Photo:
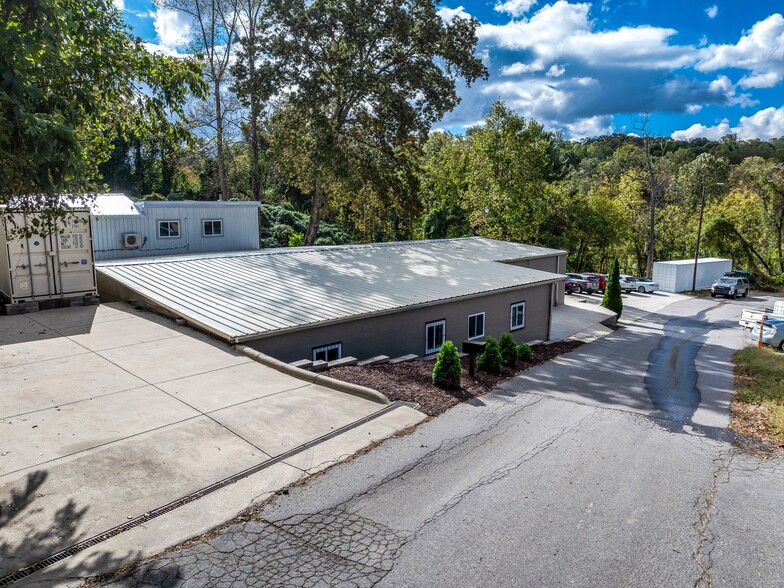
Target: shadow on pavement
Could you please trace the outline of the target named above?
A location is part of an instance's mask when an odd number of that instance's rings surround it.
[[[26,514],[40,510],[35,504],[35,500],[44,496],[39,492],[49,474],[40,469],[27,475],[23,486],[11,489],[9,494],[1,497],[0,514],[0,547],[0,586],[9,586],[18,581],[32,580],[32,572],[25,569],[85,539],[78,532],[79,525],[89,510],[89,506],[80,507],[71,499],[57,510],[49,527],[34,531],[15,541],[10,541],[5,530],[15,520],[23,521]],[[61,567],[45,567],[33,575],[36,585],[63,580],[65,575],[70,579],[90,577],[116,568],[138,558],[139,554],[126,553],[120,556],[104,551],[98,551],[86,560],[63,571]]]

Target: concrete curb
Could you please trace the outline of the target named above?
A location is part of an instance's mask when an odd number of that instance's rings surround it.
[[[384,405],[390,404],[390,400],[378,391],[362,386],[341,381],[324,375],[311,372],[288,364],[244,345],[234,345],[235,350],[259,363],[296,378],[344,393],[363,398]]]

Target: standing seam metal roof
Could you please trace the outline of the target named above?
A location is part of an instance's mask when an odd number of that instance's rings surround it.
[[[561,275],[497,262],[566,254],[562,251],[479,238],[328,247],[291,248],[223,254],[210,254],[104,262],[96,265],[98,271],[151,301],[230,341],[249,340],[301,327],[318,325],[496,291],[559,280]]]

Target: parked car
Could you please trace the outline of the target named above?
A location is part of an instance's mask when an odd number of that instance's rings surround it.
[[[769,320],[764,322],[762,334],[762,343],[784,350],[784,320]],[[759,334],[760,324],[758,323],[749,331],[749,339],[756,343],[759,339]]]
[[[620,289],[628,294],[632,291],[637,289],[637,285],[636,278],[629,275],[621,274],[620,277]]]
[[[737,277],[720,277],[711,287],[711,296],[714,297],[721,295],[727,297],[737,298],[739,294],[744,297],[748,296],[749,286],[749,282],[747,278]]]
[[[572,278],[567,278],[565,282],[565,291],[567,294],[571,294],[575,292],[580,292],[580,285]]]
[[[637,282],[637,286],[636,290],[641,293],[652,293],[660,289],[659,284],[648,278],[638,277],[634,277],[635,281]]]
[[[580,293],[584,293],[591,294],[598,291],[598,280],[592,281],[582,274],[568,273],[567,277],[572,279],[578,284]]]
[[[597,278],[599,282],[599,291],[604,292],[606,288],[606,282],[608,275],[599,273],[592,272],[588,272],[584,275],[592,276]]]

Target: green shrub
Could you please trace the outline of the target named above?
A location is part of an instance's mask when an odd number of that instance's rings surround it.
[[[612,261],[610,272],[607,279],[607,282],[602,302],[602,306],[616,313],[619,319],[622,314],[623,306],[620,284],[619,264],[617,258]]]
[[[433,370],[432,379],[433,383],[441,388],[454,389],[460,388],[462,375],[462,369],[457,349],[451,341],[445,341],[440,350]]]
[[[496,340],[491,337],[487,337],[483,353],[478,356],[477,361],[477,366],[482,370],[491,373],[499,373],[503,364],[503,360],[499,344]]]
[[[304,241],[304,233],[291,233],[288,238],[288,247],[298,247],[303,245]]]
[[[508,367],[515,368],[517,365],[519,358],[519,353],[517,345],[510,333],[504,333],[499,340],[500,351],[502,356],[503,364]]]
[[[531,347],[526,343],[520,343],[517,347],[518,356],[521,360],[526,361],[530,361],[534,358],[534,353]]]

